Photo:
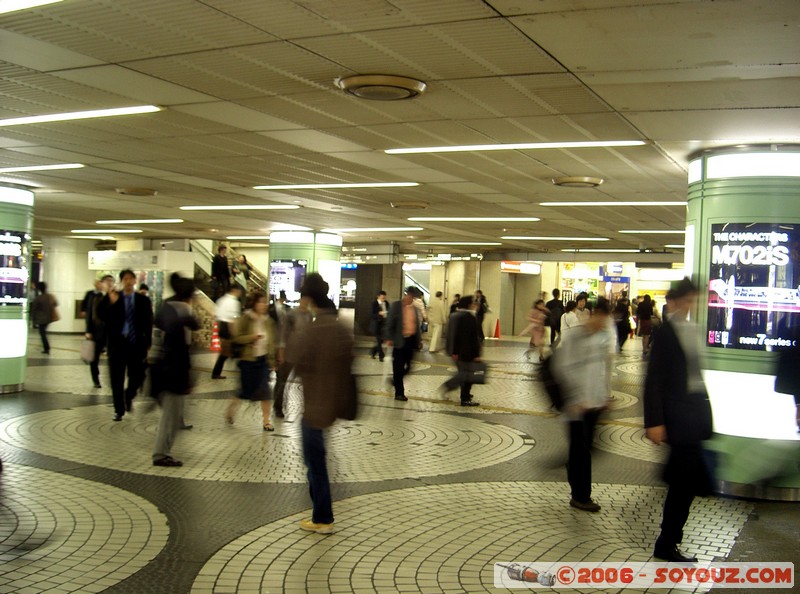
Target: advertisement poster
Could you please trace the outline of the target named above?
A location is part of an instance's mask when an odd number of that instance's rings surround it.
[[[29,276],[28,263],[28,242],[31,238],[26,234],[14,231],[0,231],[0,305],[23,305],[27,299],[27,288]]]
[[[764,223],[731,223],[712,225],[708,307],[707,346],[720,348],[770,351],[791,346],[795,338],[795,330],[800,324],[800,225]]]
[[[277,296],[281,290],[285,292],[288,304],[293,305],[299,302],[300,296],[299,290],[303,283],[306,274],[307,260],[272,260],[270,264],[269,287],[270,295]]]

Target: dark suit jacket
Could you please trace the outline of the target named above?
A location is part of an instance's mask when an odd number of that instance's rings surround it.
[[[387,320],[384,332],[386,339],[392,341],[394,348],[403,348],[407,340],[412,340],[414,348],[420,344],[421,340],[419,315],[415,306],[413,309],[417,318],[416,330],[416,334],[412,337],[407,338],[403,336],[402,300],[397,300],[390,305],[387,316]]]
[[[461,310],[454,313],[449,317],[447,330],[446,345],[446,350],[449,355],[458,355],[460,361],[469,362],[480,356],[481,346],[479,331],[479,323],[477,317],[470,312]]]
[[[190,370],[191,364],[189,346],[186,341],[185,329],[199,330],[199,323],[180,303],[170,300],[166,300],[160,309],[156,317],[155,324],[163,333],[163,340],[161,352],[153,367],[152,378],[153,382],[152,395],[156,396],[165,390],[178,394],[188,394],[191,390]]]
[[[385,302],[387,314],[387,317],[380,316],[381,307],[377,299],[372,301],[371,314],[369,329],[371,334],[376,335],[381,335],[388,316],[388,311],[391,305],[388,301]]]
[[[230,271],[227,258],[218,254],[213,257],[212,264],[212,270],[211,275],[219,281],[229,283],[230,281]]]
[[[98,304],[98,316],[105,324],[105,329],[108,343],[109,355],[113,356],[116,350],[120,348],[126,339],[122,334],[125,320],[125,313],[124,294],[120,293],[117,302],[112,305],[107,294]],[[152,305],[150,299],[143,295],[134,292],[134,326],[135,346],[141,350],[143,358],[151,345],[152,338],[153,318]]]
[[[669,445],[686,446],[698,445],[712,435],[712,414],[707,392],[695,393],[688,393],[688,378],[686,357],[680,344],[673,324],[665,320],[659,332],[658,340],[653,342],[644,389],[644,415],[645,427],[665,425]]]

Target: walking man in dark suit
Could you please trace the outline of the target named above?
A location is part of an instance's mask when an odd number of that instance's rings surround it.
[[[711,476],[705,463],[702,442],[712,436],[712,412],[698,362],[699,348],[699,330],[687,319],[690,313],[696,311],[698,290],[689,279],[684,278],[674,291],[673,310],[669,318],[663,321],[657,341],[653,342],[644,390],[644,418],[647,438],[657,444],[668,443],[671,449],[663,477],[669,486],[664,506],[660,535],[656,541],[653,554],[655,558],[673,562],[697,562],[696,557],[682,553],[678,547],[683,537],[683,528],[688,518],[693,498],[710,494],[712,489]]]
[[[380,291],[372,303],[371,316],[369,326],[370,331],[376,338],[376,343],[370,351],[371,356],[374,360],[376,353],[382,363],[385,357],[383,346],[383,338],[384,328],[390,303],[386,299],[386,291]]]
[[[414,351],[418,348],[421,340],[420,327],[421,322],[418,311],[413,302],[415,297],[421,296],[421,292],[415,286],[408,286],[405,291],[403,298],[391,304],[387,318],[386,327],[387,344],[393,347],[392,355],[393,381],[395,400],[407,401],[404,388],[404,376],[409,372]]]
[[[150,298],[135,292],[136,277],[133,271],[125,269],[119,275],[122,286],[122,292],[112,288],[98,305],[99,318],[105,323],[111,384],[115,413],[113,420],[121,421],[125,413],[132,411],[132,401],[144,380],[145,362],[152,338],[153,314]],[[126,368],[128,377],[128,388],[124,386]]]

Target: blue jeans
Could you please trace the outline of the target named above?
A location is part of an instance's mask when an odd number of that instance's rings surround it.
[[[330,486],[325,457],[326,455],[323,430],[310,427],[303,421],[302,426],[302,442],[304,461],[307,467],[307,472],[313,509],[312,516],[312,522],[322,524],[330,524],[334,522]]]

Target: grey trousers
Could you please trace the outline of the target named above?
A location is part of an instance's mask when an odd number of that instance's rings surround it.
[[[162,414],[159,425],[155,446],[152,457],[154,461],[159,460],[171,455],[171,449],[174,442],[176,434],[180,426],[183,415],[185,395],[179,395],[168,392],[164,392],[161,397],[161,402]]]

